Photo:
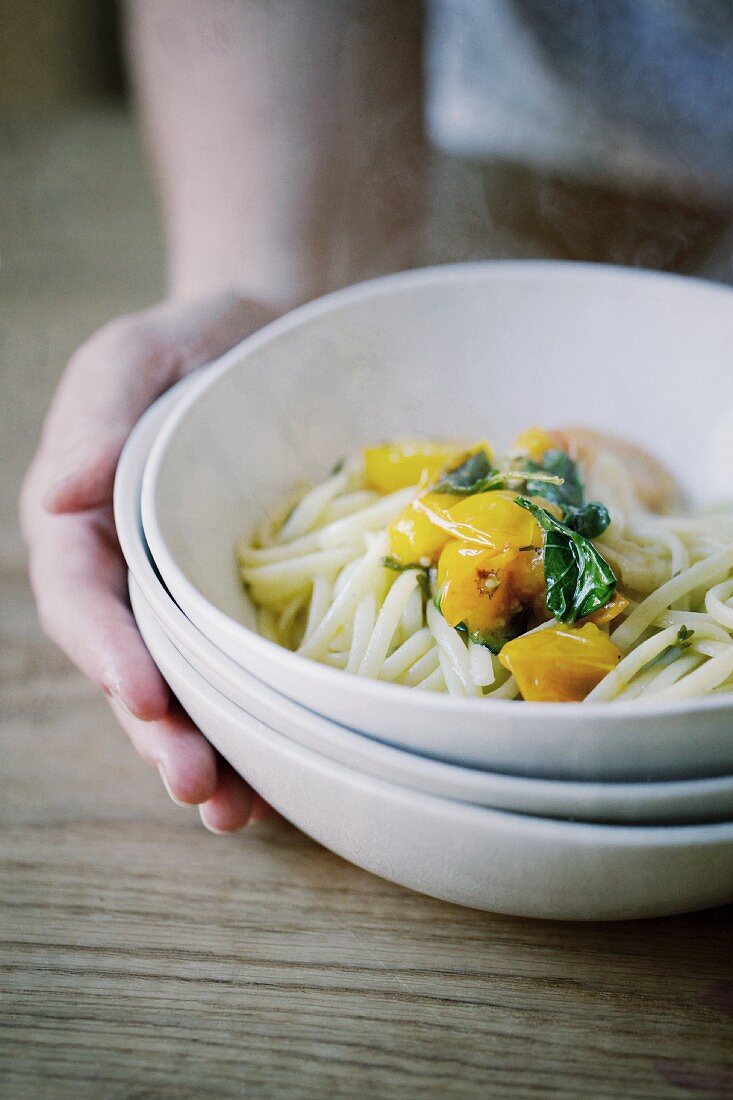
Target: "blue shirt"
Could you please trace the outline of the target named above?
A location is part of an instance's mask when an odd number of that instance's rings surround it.
[[[729,0],[429,0],[427,46],[427,118],[429,135],[438,146],[455,155],[512,161],[571,177],[634,188],[662,188],[679,194],[717,199],[733,194],[733,3]]]

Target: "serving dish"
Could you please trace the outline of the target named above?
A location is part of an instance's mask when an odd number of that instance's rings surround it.
[[[638,827],[570,822],[487,809],[417,791],[368,775],[301,746],[235,706],[203,679],[183,658],[151,615],[140,620],[145,643],[185,709],[219,751],[285,817],[318,842],[362,868],[426,894],[471,907],[522,916],[575,920],[605,920],[658,916],[720,904],[733,899],[733,823]]]
[[[536,779],[467,768],[422,757],[373,740],[332,722],[286,699],[221,657],[173,605],[161,607],[161,599],[156,600],[157,612],[143,595],[137,582],[130,577],[131,604],[138,624],[144,632],[151,620],[165,632],[183,658],[203,679],[241,710],[268,725],[291,740],[359,771],[420,791],[476,805],[541,816],[601,823],[662,824],[733,820],[733,776],[665,782],[609,783]]]
[[[423,791],[476,804],[545,816],[570,817],[588,821],[645,822],[701,821],[733,817],[733,776],[672,782],[602,783],[565,782],[498,774],[439,762],[394,748],[337,725],[292,702],[246,672],[213,646],[183,615],[160,582],[148,555],[139,519],[140,482],[148,450],[164,417],[181,392],[172,392],[157,402],[137,425],[119,462],[115,497],[117,530],[131,573],[130,588],[137,619],[152,615],[190,665],[230,701],[300,744],[364,772]]]
[[[619,431],[661,456],[692,496],[711,499],[720,487],[704,450],[714,454],[733,396],[727,353],[733,336],[733,292],[727,288],[666,275],[587,265],[514,262],[455,266],[393,276],[331,295],[289,315],[244,342],[191,384],[162,427],[146,464],[141,497],[143,526],[156,565],[175,600],[199,631],[243,668],[279,692],[331,720],[400,747],[464,765],[548,778],[619,780],[688,778],[733,772],[733,700],[723,695],[680,703],[534,704],[441,697],[363,679],[304,660],[259,636],[235,569],[233,546],[303,476],[321,477],[337,457],[362,443],[402,435],[492,435],[503,443],[532,413],[547,424],[581,421],[594,428]],[[696,433],[693,429],[686,391],[668,380],[687,377],[694,362]]]

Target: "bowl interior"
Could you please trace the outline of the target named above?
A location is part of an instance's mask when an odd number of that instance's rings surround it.
[[[324,478],[336,460],[366,443],[414,435],[486,437],[503,446],[522,426],[577,423],[619,434],[648,448],[671,468],[693,499],[706,500],[725,488],[710,466],[719,468],[733,406],[730,348],[733,341],[733,292],[693,280],[611,268],[530,262],[464,265],[395,276],[330,296],[289,316],[237,348],[183,398],[183,411],[154,447],[155,461],[143,493],[170,553],[197,590],[220,611],[251,627],[253,612],[239,584],[234,563],[234,544],[301,481]]]

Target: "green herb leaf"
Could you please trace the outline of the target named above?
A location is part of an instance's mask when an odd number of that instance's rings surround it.
[[[544,472],[538,468],[498,470],[492,467],[485,452],[481,450],[470,454],[462,463],[447,472],[441,480],[433,487],[434,491],[465,495],[472,495],[497,489],[504,489],[511,483],[518,484],[530,477],[538,485],[545,485],[561,486],[563,480],[552,472]]]
[[[455,625],[454,629],[475,643],[489,649],[493,654],[498,654],[506,643],[524,631],[522,627],[512,631],[507,627],[494,630],[469,631],[465,622],[461,622]]]
[[[387,568],[396,572],[415,571],[417,574],[417,581],[424,597],[429,600],[431,594],[430,589],[430,584],[428,572],[424,567],[414,564],[403,564],[393,557],[389,556],[382,557],[382,565]]]
[[[393,557],[389,556],[382,557],[382,565],[387,568],[396,572],[403,572],[412,569],[419,568],[413,564],[403,564]]]
[[[434,487],[435,491],[467,495],[485,491],[491,488],[500,487],[505,477],[493,469],[485,451],[481,449],[472,453],[460,464],[447,472],[444,476]]]
[[[580,508],[571,507],[564,511],[564,522],[573,530],[589,539],[596,538],[606,530],[611,521],[607,508],[601,502],[588,502]]]
[[[513,631],[506,628],[489,631],[475,631],[469,633],[470,640],[489,649],[493,654],[497,655],[506,643],[518,635],[521,631]]]
[[[678,631],[675,644],[668,646],[663,650],[658,655],[645,665],[641,671],[645,672],[651,669],[665,667],[672,663],[682,653],[692,645],[691,639],[695,632],[694,629],[690,629],[683,625]]]
[[[555,518],[548,512],[525,498],[517,497],[515,502],[533,515],[545,532],[544,549],[544,568],[547,590],[546,603],[559,622],[571,623],[600,609],[609,601],[615,590],[617,581],[612,569],[589,539]]]
[[[525,489],[529,495],[540,495],[559,506],[564,512],[570,508],[582,508],[584,501],[582,480],[576,463],[562,450],[548,450],[543,457],[541,463],[530,461],[525,464],[528,470],[537,473],[554,475],[560,482],[548,484],[545,480],[528,478]]]
[[[541,463],[529,462],[528,466],[537,476],[528,478],[526,484],[527,494],[539,495],[557,505],[563,513],[563,521],[573,530],[590,539],[598,537],[610,525],[610,516],[605,506],[598,502],[586,502],[584,498],[584,487],[577,464],[562,450],[548,450],[543,457]],[[554,474],[558,480],[553,483],[544,480],[543,475]]]

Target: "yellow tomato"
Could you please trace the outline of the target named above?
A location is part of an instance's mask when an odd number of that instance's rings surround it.
[[[435,482],[445,469],[457,466],[467,456],[482,449],[491,461],[492,448],[486,440],[467,448],[463,445],[422,440],[424,441],[405,441],[368,448],[364,451],[365,473],[368,486],[376,491],[387,493],[418,484],[422,481]]]
[[[581,623],[586,622],[591,622],[599,625],[609,623],[622,614],[629,607],[629,600],[620,593],[617,590],[610,601],[598,610],[580,621]]]
[[[533,461],[540,463],[547,450],[568,450],[568,443],[564,436],[558,432],[549,431],[536,427],[524,430],[516,437],[512,450],[526,452]]]
[[[389,554],[402,565],[417,564],[425,566],[434,564],[444,546],[450,537],[450,533],[443,527],[435,524],[431,516],[433,509],[438,514],[443,514],[454,503],[461,501],[461,497],[453,494],[435,493],[428,493],[411,502],[401,515],[388,526]],[[418,503],[421,501],[425,502],[425,509]]]
[[[517,623],[538,622],[546,617],[544,572],[541,552],[533,549],[523,550],[508,548],[498,553],[494,550],[451,539],[440,554],[437,579],[441,612],[451,627],[464,624],[470,633],[479,633],[485,636],[491,648],[499,648],[516,630]]]
[[[458,460],[463,452],[462,448],[443,443],[424,441],[404,441],[397,443],[367,448],[364,453],[366,480],[369,488],[386,494],[418,484],[424,478],[435,479],[445,466]]]
[[[516,494],[505,490],[495,490],[461,498],[457,503],[444,504],[430,499],[430,495],[417,498],[414,503],[416,510],[423,511],[434,525],[442,528],[455,538],[491,549],[496,552],[506,549],[542,545],[541,531],[532,514],[514,502]]]
[[[523,698],[528,701],[566,702],[581,701],[621,661],[622,653],[606,634],[592,622],[581,626],[560,625],[517,638],[507,643],[500,652],[499,658],[502,665],[514,675]]]

